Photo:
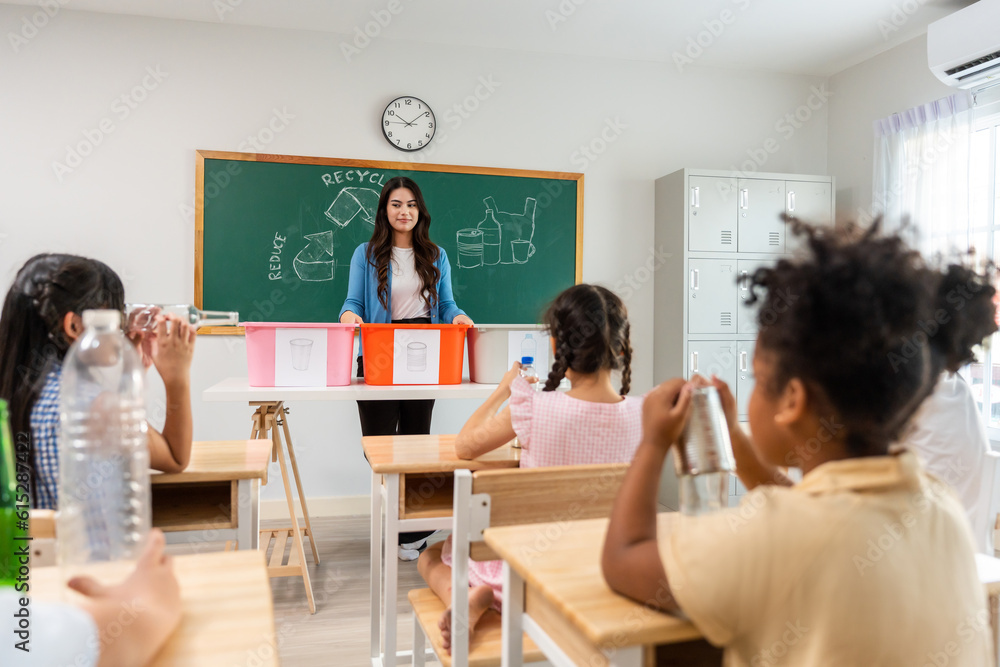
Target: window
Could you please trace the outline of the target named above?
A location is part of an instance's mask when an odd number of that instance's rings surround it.
[[[978,257],[1000,263],[1000,114],[995,114],[977,121],[972,137],[970,156],[969,193],[970,232],[969,243],[976,251]],[[961,373],[970,385],[988,429],[991,440],[1000,441],[1000,334],[995,334],[977,354],[978,361],[966,367]]]

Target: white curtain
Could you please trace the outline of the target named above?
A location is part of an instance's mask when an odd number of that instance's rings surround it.
[[[926,256],[966,250],[973,245],[969,211],[970,151],[973,124],[972,95],[964,91],[874,122],[875,136],[873,198],[872,215],[883,215],[886,231],[896,231],[907,217],[910,222],[906,235],[909,242]]]

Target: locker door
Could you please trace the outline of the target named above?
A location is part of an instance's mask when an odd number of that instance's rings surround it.
[[[759,179],[738,179],[738,204],[739,208],[738,237],[738,252],[757,252],[780,253],[784,252],[785,224],[780,216],[785,209],[785,194],[784,181],[774,181]]]
[[[731,387],[737,386],[737,368],[736,341],[688,341],[688,357],[686,367],[686,377],[688,378],[697,373],[708,379],[714,374],[724,381]]]
[[[737,327],[739,333],[757,333],[757,315],[760,305],[759,301],[752,306],[745,305],[750,297],[750,278],[758,268],[773,266],[774,261],[766,260],[739,260],[737,263],[739,303],[737,317]]]
[[[753,360],[755,345],[755,341],[739,341],[736,343],[737,349],[737,365],[738,379],[736,387],[736,394],[739,420],[746,420],[749,400],[755,381],[753,371]]]
[[[737,212],[736,182],[734,178],[690,176],[688,180],[689,186],[688,198],[689,208],[688,224],[689,234],[689,251],[721,251],[736,252]]]
[[[736,278],[737,260],[733,259],[689,259],[688,286],[689,297],[688,304],[688,333],[736,333],[736,309],[738,304]]]
[[[808,223],[825,226],[833,226],[833,208],[831,187],[829,183],[786,181],[786,211]],[[785,240],[786,252],[795,254],[802,246],[802,240],[788,232]]]

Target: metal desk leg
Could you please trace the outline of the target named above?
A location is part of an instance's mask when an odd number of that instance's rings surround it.
[[[384,667],[395,667],[397,644],[397,597],[398,571],[397,547],[399,539],[399,474],[389,474],[385,476],[386,482],[384,554],[385,560],[384,611],[384,642],[383,663]]]
[[[523,663],[523,629],[524,599],[524,579],[504,561],[503,565],[502,622],[502,667],[520,667]]]
[[[373,665],[378,665],[381,661],[380,631],[381,627],[381,604],[380,595],[381,573],[382,543],[381,508],[382,476],[373,472],[371,480],[371,511],[370,580],[370,612],[371,618],[370,641],[370,657]]]
[[[259,495],[260,479],[243,479],[238,481],[237,535],[238,544],[240,549],[258,550],[260,528],[259,513]]]

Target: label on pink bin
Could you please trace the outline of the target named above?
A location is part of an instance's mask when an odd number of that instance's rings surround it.
[[[275,386],[327,386],[327,333],[325,329],[313,328],[278,328],[275,332]]]

